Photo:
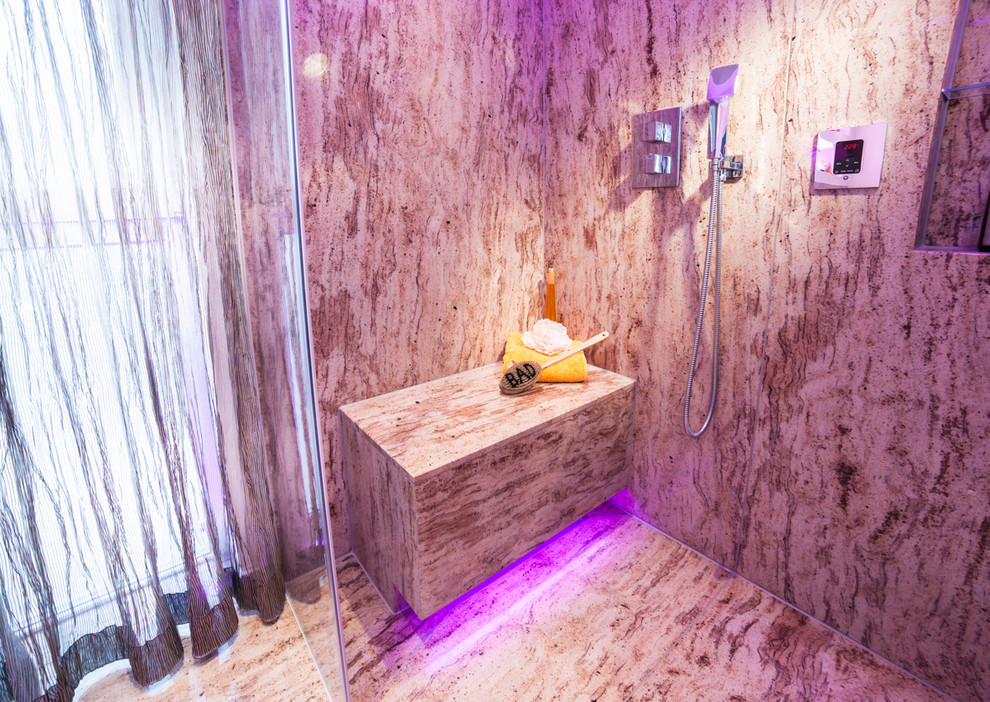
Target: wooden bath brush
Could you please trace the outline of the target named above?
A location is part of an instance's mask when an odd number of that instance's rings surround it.
[[[508,395],[517,395],[525,393],[534,387],[537,382],[542,371],[546,368],[590,347],[608,337],[609,333],[605,331],[570,349],[552,357],[543,364],[533,361],[525,361],[517,364],[513,362],[503,375],[498,387],[502,393]]]

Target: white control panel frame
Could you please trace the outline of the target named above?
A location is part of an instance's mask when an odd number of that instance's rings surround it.
[[[876,188],[880,185],[887,127],[887,122],[868,125],[819,131],[815,158],[813,177],[813,188],[820,189]]]

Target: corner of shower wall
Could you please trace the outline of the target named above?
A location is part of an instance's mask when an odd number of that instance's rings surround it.
[[[331,519],[338,554],[348,552],[351,544],[337,412],[342,405],[499,360],[507,335],[534,321],[541,306],[543,205],[541,196],[543,119],[542,6],[531,0],[434,4],[427,10],[421,3],[372,1],[365,4],[295,3],[293,25],[300,148],[316,367]]]

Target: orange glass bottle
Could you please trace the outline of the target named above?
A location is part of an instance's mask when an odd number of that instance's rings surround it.
[[[553,321],[557,321],[555,293],[555,272],[553,268],[549,268],[546,274],[546,288],[545,301],[544,318]]]

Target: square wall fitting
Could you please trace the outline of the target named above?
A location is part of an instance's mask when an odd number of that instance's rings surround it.
[[[679,186],[681,133],[681,108],[677,107],[632,115],[632,169],[631,186],[635,189]]]
[[[874,188],[880,185],[887,127],[887,122],[868,125],[819,131],[815,156],[815,166],[813,178],[813,188],[822,189]]]

